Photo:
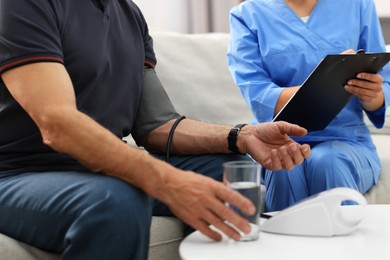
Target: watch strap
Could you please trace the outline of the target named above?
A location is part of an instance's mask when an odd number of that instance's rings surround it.
[[[235,126],[230,130],[230,131],[228,135],[228,149],[232,152],[236,154],[244,154],[240,152],[236,144],[237,140],[237,137],[242,128],[248,124],[239,124]]]

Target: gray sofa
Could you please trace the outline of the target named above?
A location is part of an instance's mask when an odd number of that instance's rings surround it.
[[[232,81],[226,65],[226,50],[229,34],[210,34],[192,35],[158,32],[152,32],[155,42],[155,48],[158,59],[157,72],[177,110],[188,117],[214,123],[231,124],[250,122],[251,115],[238,90],[234,85]],[[149,260],[172,260],[179,259],[178,246],[183,237],[183,223],[174,217],[153,217],[152,221]],[[383,129],[377,130],[372,128],[373,136],[383,163],[382,173],[378,185],[372,188],[365,196],[369,203],[384,204],[390,203],[390,149],[386,149],[390,144],[390,124]],[[0,260],[49,260],[60,259],[60,257],[37,249],[0,234]],[[130,136],[127,142],[132,143]]]

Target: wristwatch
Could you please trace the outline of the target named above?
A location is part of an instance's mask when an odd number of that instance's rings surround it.
[[[237,140],[237,137],[242,128],[248,124],[239,124],[235,126],[230,130],[230,131],[228,135],[228,149],[232,152],[236,154],[244,154],[240,152],[236,144]]]

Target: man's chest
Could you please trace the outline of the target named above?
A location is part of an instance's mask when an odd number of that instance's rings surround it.
[[[78,8],[71,10],[64,10],[58,17],[58,22],[65,65],[71,74],[74,71],[93,75],[104,71],[106,73],[112,70],[128,70],[134,67],[143,66],[145,56],[142,29],[139,21],[129,9],[117,2],[113,1],[107,4],[103,11],[91,2],[93,1],[79,1],[83,2]]]

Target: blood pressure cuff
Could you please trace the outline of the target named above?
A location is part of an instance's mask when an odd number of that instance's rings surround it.
[[[177,113],[166,92],[159,79],[158,78],[154,69],[145,69],[143,76],[143,84],[140,101],[136,118],[131,134],[137,145],[140,146],[143,139],[152,131],[162,125],[173,119],[179,118],[180,114]]]

